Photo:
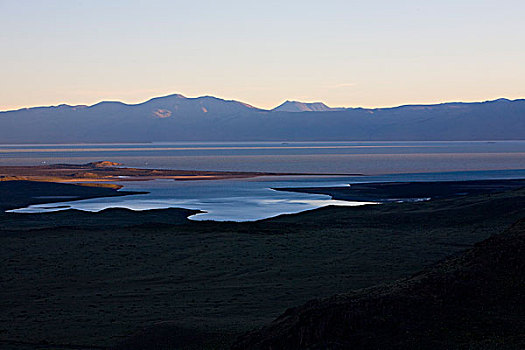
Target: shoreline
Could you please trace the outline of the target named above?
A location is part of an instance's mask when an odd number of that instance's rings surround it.
[[[68,183],[79,183],[85,186],[119,188],[123,187],[116,184],[104,184],[105,182],[124,181],[144,181],[160,179],[169,179],[177,181],[208,180],[220,180],[242,178],[248,178],[264,176],[364,176],[364,174],[331,174],[307,173],[250,172],[222,171],[180,170],[132,168],[122,167],[122,164],[108,161],[101,161],[84,164],[63,164],[28,166],[0,166],[0,182],[7,181],[26,181]]]
[[[498,180],[427,181],[423,182],[413,181],[355,183],[347,186],[311,187],[270,187],[273,191],[298,193],[329,196],[331,200],[341,201],[384,204],[390,203],[416,202],[476,195],[487,195],[525,188],[525,179],[502,179]],[[0,209],[5,213],[18,213],[14,211],[37,205],[53,204],[63,202],[74,202],[88,199],[117,197],[144,194],[149,194],[149,191],[121,190],[125,185],[105,183],[79,183],[74,180],[60,182],[46,181],[10,180],[12,181],[0,181]],[[269,218],[261,218],[247,221],[254,222],[267,220]],[[272,218],[287,214],[287,212],[282,212],[270,217]],[[155,207],[142,210],[147,211],[161,209]],[[146,177],[143,181],[152,180]]]
[[[64,202],[63,196],[74,197],[67,200],[74,201],[97,198],[126,196],[130,195],[145,194],[150,192],[138,191],[118,191],[124,186],[96,186],[99,184],[73,184],[42,181],[33,181],[22,180],[18,181],[0,181],[0,216],[7,214],[7,211],[38,204],[48,204]]]
[[[279,191],[328,195],[334,200],[357,201],[361,201],[365,202],[370,201],[383,203],[438,199],[462,196],[486,194],[502,192],[519,189],[525,187],[525,179],[521,178],[519,179],[464,180],[450,181],[407,181],[385,182],[375,182],[351,184],[345,187],[310,187],[274,188],[274,190]]]

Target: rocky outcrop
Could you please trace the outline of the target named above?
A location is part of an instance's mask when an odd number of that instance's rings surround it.
[[[114,162],[108,161],[98,161],[96,162],[92,162],[87,164],[87,166],[96,168],[107,167],[111,167],[124,165],[121,163]]]

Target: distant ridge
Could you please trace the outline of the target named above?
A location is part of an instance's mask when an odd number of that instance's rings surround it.
[[[246,103],[233,100],[226,100],[211,96],[203,96],[191,98],[185,96],[181,94],[171,94],[165,96],[155,97],[145,101],[133,104],[126,103],[119,101],[101,101],[91,105],[74,105],[62,104],[55,106],[44,106],[21,108],[16,110],[0,111],[2,113],[30,110],[36,109],[57,108],[91,108],[106,105],[119,105],[131,107],[159,103],[173,103],[177,104],[184,103],[191,103],[197,101],[216,101],[239,104],[249,108],[258,109]]]
[[[525,100],[498,99],[491,101],[468,103],[457,102],[428,105],[407,105],[389,108],[331,108],[320,102],[314,103],[287,101],[272,110],[263,110],[235,100],[226,100],[210,96],[190,98],[177,94],[154,98],[138,104],[128,104],[117,101],[105,101],[89,106],[80,105],[72,106],[63,104],[58,106],[26,108],[13,111],[0,112],[0,144],[16,143],[151,142],[190,141],[405,141],[444,140],[525,140]]]

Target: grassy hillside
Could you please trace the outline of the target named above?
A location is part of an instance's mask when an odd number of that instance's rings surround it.
[[[392,281],[412,274],[450,255],[463,251],[478,242],[500,232],[525,215],[525,189],[500,193],[484,194],[414,203],[393,203],[376,206],[350,207],[329,207],[252,223],[190,222],[183,218],[190,213],[175,209],[151,211],[138,214],[124,210],[109,210],[99,214],[88,214],[72,211],[50,214],[0,214],[0,310],[0,344],[14,348],[48,343],[50,348],[76,349],[82,346],[105,348],[122,342],[129,335],[147,328],[138,338],[156,340],[168,348],[174,344],[188,348],[202,348],[204,342],[228,346],[238,334],[266,325],[291,306],[298,306],[310,300]],[[130,349],[134,343],[132,338],[125,348]]]

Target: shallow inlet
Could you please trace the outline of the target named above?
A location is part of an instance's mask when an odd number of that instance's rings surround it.
[[[202,181],[188,181],[158,180],[139,182],[120,182],[126,191],[148,191],[148,194],[135,195],[119,197],[107,197],[76,201],[67,201],[34,205],[9,211],[17,213],[40,213],[74,209],[95,212],[110,208],[126,208],[137,211],[154,209],[179,208],[198,210],[202,212],[191,216],[189,220],[238,221],[254,221],[268,218],[284,214],[291,214],[330,205],[345,206],[356,206],[373,203],[337,200],[333,200],[327,195],[286,192],[273,190],[272,187],[278,187],[291,186],[295,187],[314,186],[348,186],[349,178],[325,176],[318,177],[306,176],[281,176],[244,179]]]
[[[95,212],[109,208],[126,208],[139,211],[143,210],[173,208],[181,208],[197,210],[202,212],[188,217],[192,220],[201,221],[205,220],[224,221],[254,221],[285,214],[291,214],[330,205],[345,206],[356,206],[374,203],[337,200],[333,200],[327,195],[295,192],[277,191],[271,188],[316,187],[328,187],[347,186],[352,183],[375,182],[438,181],[525,178],[525,170],[507,170],[502,171],[451,172],[443,173],[395,174],[379,176],[353,177],[331,176],[273,176],[243,179],[200,181],[186,181],[158,180],[139,182],[119,182],[128,191],[147,191],[149,194],[99,198],[77,201],[67,201],[34,205],[10,211],[17,213],[39,213],[73,209]]]

